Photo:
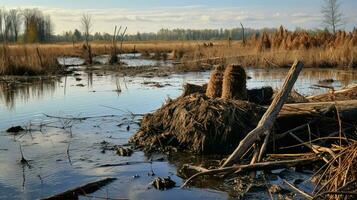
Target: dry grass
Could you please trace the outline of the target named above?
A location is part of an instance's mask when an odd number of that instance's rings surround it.
[[[41,47],[35,47],[23,46],[14,48],[11,46],[8,47],[4,46],[0,50],[0,75],[30,75],[51,74],[63,72],[63,68],[59,66],[57,62],[57,58],[58,52],[54,50],[50,49],[46,49]]]
[[[312,35],[306,32],[290,32],[280,26],[277,32],[271,35],[264,33],[260,36],[255,35],[244,45],[236,40],[229,48],[227,42],[215,42],[212,47],[206,47],[203,45],[191,49],[191,53],[186,53],[183,60],[191,61],[200,60],[203,62],[209,62],[206,60],[216,60],[223,57],[227,63],[238,63],[244,66],[267,67],[265,66],[276,67],[287,67],[291,65],[295,59],[303,60],[306,67],[357,67],[357,31],[348,33],[341,31],[334,35],[324,32]]]
[[[209,41],[210,45],[206,45],[207,41],[148,41],[124,42],[121,53],[140,52],[144,55],[149,55],[149,53],[155,53],[156,57],[163,59],[171,59],[181,61],[182,64],[176,69],[180,71],[197,71],[209,69],[216,64],[237,63],[243,66],[268,67],[287,67],[291,65],[295,59],[303,60],[306,67],[341,67],[350,68],[357,67],[357,31],[348,33],[341,31],[334,35],[324,32],[312,34],[303,31],[299,32],[289,32],[281,26],[275,33],[271,34],[264,33],[259,36],[255,35],[244,45],[239,41],[231,41],[229,45],[227,41]],[[84,58],[83,42],[75,43],[38,44],[28,45],[18,45],[14,44],[0,50],[0,74],[17,74],[15,75],[52,73],[59,70],[57,65],[56,58],[62,56],[76,56]],[[112,42],[94,42],[91,42],[91,50],[93,55],[111,54],[112,48]],[[42,58],[42,64],[36,52],[39,49]]]
[[[354,193],[354,196],[356,196],[357,188],[357,142],[354,141],[347,146],[342,147],[336,145],[334,148],[340,151],[338,155],[328,163],[328,167],[327,167],[322,175],[318,177],[320,180],[324,180],[316,195],[322,198],[327,199],[350,199],[345,197],[353,197],[349,195],[344,195],[344,192]]]

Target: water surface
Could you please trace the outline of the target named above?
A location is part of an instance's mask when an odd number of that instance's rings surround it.
[[[166,191],[159,191],[151,188],[149,183],[155,178],[147,175],[152,169],[159,176],[169,176],[180,185],[183,181],[177,174],[177,167],[175,162],[156,162],[110,168],[100,168],[101,164],[129,161],[143,161],[151,159],[138,150],[130,157],[119,157],[114,152],[108,151],[102,154],[100,142],[104,140],[113,144],[122,145],[126,144],[129,138],[139,128],[131,121],[137,121],[139,117],[132,117],[131,113],[142,114],[151,112],[160,107],[168,97],[175,98],[181,94],[183,84],[188,83],[205,84],[208,80],[210,72],[175,74],[165,77],[146,78],[140,77],[123,77],[116,74],[103,72],[91,73],[80,71],[78,76],[63,77],[58,80],[37,80],[27,84],[0,83],[0,150],[0,199],[35,199],[52,195],[97,179],[101,177],[116,177],[118,180],[92,195],[103,197],[108,195],[113,198],[146,199],[181,199],[185,198],[196,199],[228,199],[228,194],[220,189],[208,188],[174,189]],[[305,95],[319,94],[327,90],[312,86],[325,79],[335,79],[331,85],[337,89],[357,82],[357,71],[348,71],[328,69],[304,69],[295,85],[295,89]],[[257,69],[249,68],[246,73],[252,78],[248,80],[248,88],[254,88],[268,85],[274,88],[280,88],[288,69]],[[7,128],[19,125],[34,129],[28,133],[15,136],[4,132]],[[75,117],[114,115],[113,116],[93,118],[81,121],[51,118],[44,115]],[[30,160],[31,169],[20,164],[20,144],[26,159]],[[156,82],[165,87],[158,87],[147,82]],[[254,198],[260,195],[252,193]]]

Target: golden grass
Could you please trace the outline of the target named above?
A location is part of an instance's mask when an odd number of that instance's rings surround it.
[[[165,59],[167,58],[176,60],[182,63],[177,69],[183,71],[196,71],[200,70],[211,69],[214,64],[220,64],[235,63],[244,66],[267,67],[287,67],[291,65],[295,59],[303,60],[306,67],[346,67],[350,68],[357,67],[357,31],[348,33],[341,31],[334,35],[324,32],[312,34],[303,31],[299,32],[289,32],[281,26],[275,33],[271,34],[264,33],[259,36],[255,35],[244,45],[239,41],[230,41],[226,40],[214,41],[209,41],[210,45],[205,45],[208,41],[146,41],[124,42],[121,53],[140,52],[144,55],[149,55],[149,53],[154,53]],[[37,44],[25,45],[13,44],[0,49],[0,75],[13,75],[36,74],[54,73],[60,69],[56,60],[57,57],[66,56],[76,56],[86,58],[83,48],[83,42],[73,43]],[[94,41],[91,44],[91,50],[93,55],[111,54],[112,48],[112,42]],[[37,50],[38,48],[41,56],[38,56]]]
[[[244,45],[236,40],[229,48],[227,40],[224,44],[224,42],[215,43],[213,47],[197,46],[185,54],[184,59],[192,62],[198,60],[204,62],[208,62],[207,60],[214,60],[224,58],[227,63],[236,63],[245,66],[254,66],[263,67],[267,66],[282,67],[287,67],[291,65],[295,59],[303,60],[306,67],[357,67],[357,62],[355,58],[357,57],[357,31],[348,33],[341,31],[334,35],[324,32],[314,34],[310,34],[306,32],[290,32],[281,27],[275,33],[271,34],[264,33],[260,36],[255,35]]]

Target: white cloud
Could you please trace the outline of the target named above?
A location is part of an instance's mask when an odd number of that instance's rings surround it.
[[[311,28],[319,26],[321,17],[319,14],[304,12],[295,12],[255,9],[251,8],[231,7],[216,8],[201,6],[188,6],[184,7],[170,7],[151,9],[140,10],[120,9],[115,8],[111,9],[74,9],[62,8],[40,7],[43,12],[51,15],[55,25],[55,30],[57,34],[67,30],[72,30],[76,28],[80,28],[80,18],[83,13],[88,13],[92,15],[93,21],[93,28],[94,32],[112,32],[114,26],[119,25],[128,26],[128,33],[145,32],[154,32],[161,28],[191,28],[195,29],[208,28],[228,28],[237,27],[241,21],[247,27],[257,28],[268,27],[277,27],[282,24],[290,28],[297,26]]]

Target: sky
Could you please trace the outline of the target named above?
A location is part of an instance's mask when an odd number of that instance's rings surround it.
[[[324,28],[322,24],[321,9],[324,0],[190,0],[177,0],[173,1],[165,0],[0,0],[0,7],[11,8],[30,8],[35,7],[40,9],[46,14],[50,14],[55,26],[55,33],[60,34],[68,30],[80,29],[81,25],[80,20],[82,14],[85,13],[92,15],[93,23],[93,28],[92,32],[113,32],[114,26],[128,26],[128,33],[145,32],[155,32],[162,28],[167,28],[171,29],[176,28],[204,29],[233,28],[240,27],[240,21],[246,27],[254,28],[275,27],[282,25],[292,30],[298,27],[307,29]],[[343,28],[350,30],[357,25],[357,0],[340,0],[345,24]]]

